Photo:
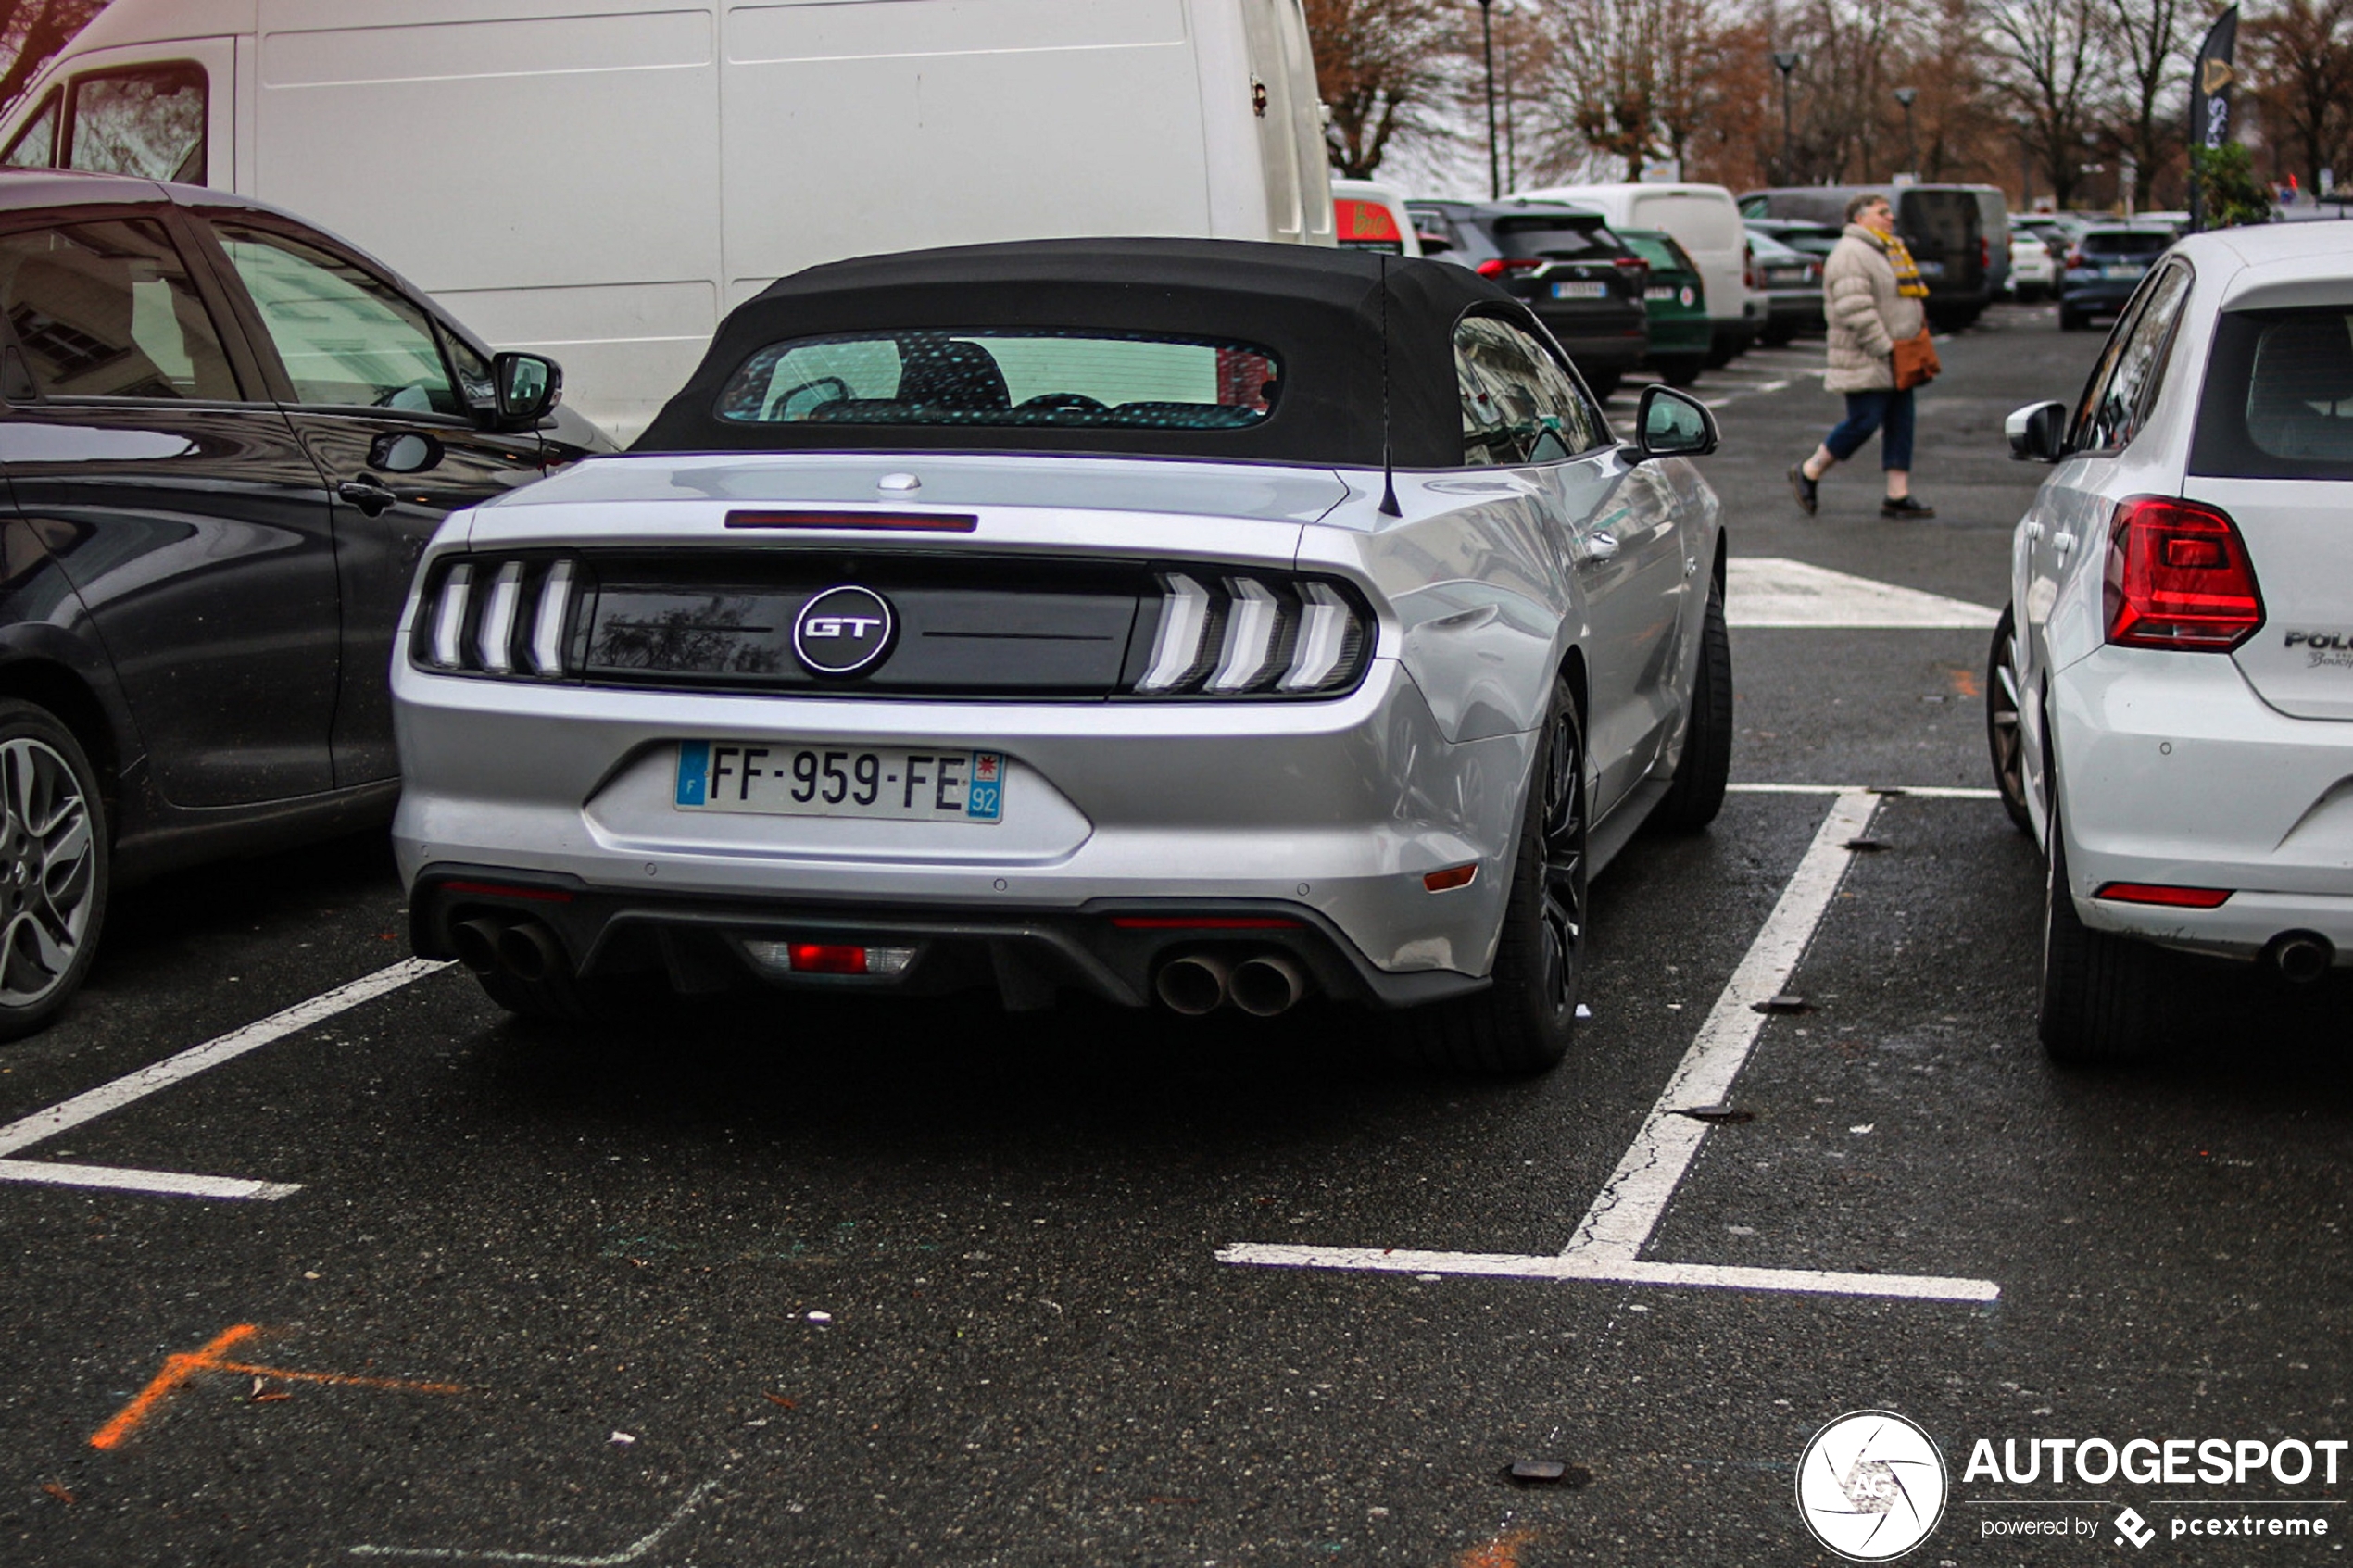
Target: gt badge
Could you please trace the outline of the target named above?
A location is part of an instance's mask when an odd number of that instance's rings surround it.
[[[880,662],[889,650],[896,632],[895,617],[889,602],[872,590],[854,585],[841,585],[819,593],[805,603],[795,620],[792,637],[794,650],[802,664],[813,673],[829,677],[856,674]]]

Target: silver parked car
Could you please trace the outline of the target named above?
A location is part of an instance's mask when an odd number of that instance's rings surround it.
[[[1466,269],[1373,254],[1221,241],[1104,240],[1005,244],[849,261],[791,276],[729,316],[698,371],[626,456],[592,460],[449,521],[424,558],[394,678],[406,785],[395,832],[420,953],[460,958],[508,1009],[585,1017],[628,995],[768,985],[932,993],[991,986],[1014,1009],[1074,989],[1126,1005],[1275,1014],[1310,994],[1406,1011],[1405,1035],[1436,1062],[1506,1071],[1549,1066],[1570,1041],[1585,935],[1587,878],[1646,818],[1690,829],[1715,816],[1728,774],[1731,693],[1718,503],[1688,461],[1717,439],[1701,404],[1654,387],[1626,445],[1529,307]]]

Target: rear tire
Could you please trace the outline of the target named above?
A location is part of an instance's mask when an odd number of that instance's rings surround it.
[[[1572,1043],[1581,975],[1587,887],[1586,862],[1587,797],[1581,726],[1567,680],[1557,676],[1526,809],[1489,989],[1408,1010],[1396,1018],[1399,1054],[1424,1065],[1453,1072],[1520,1074],[1544,1071],[1559,1063]]]
[[[2082,330],[2085,324],[2084,318],[2080,314],[2062,306],[2058,313],[2058,327],[2061,332],[2072,332]]]
[[[2020,831],[2032,832],[2022,766],[2022,733],[2020,718],[2020,684],[2017,640],[2013,608],[2005,606],[1992,637],[1985,683],[1987,737],[1994,776],[2005,809]]]
[[[1705,356],[1676,356],[1653,358],[1653,367],[1668,386],[1680,389],[1689,388],[1700,378],[1705,368]]]
[[[1621,373],[1617,371],[1589,373],[1586,379],[1589,389],[1597,400],[1605,400],[1617,391],[1621,383]]]
[[[2085,926],[2076,910],[2066,867],[2063,835],[2054,790],[2049,816],[2039,1034],[2049,1058],[2066,1065],[2113,1065],[2137,1060],[2147,1053],[2168,1011],[2173,967],[2169,955],[2151,945]]]
[[[1721,585],[1712,585],[1705,610],[1698,667],[1688,711],[1682,752],[1669,787],[1649,820],[1666,831],[1690,833],[1705,828],[1719,813],[1728,783],[1733,739],[1733,680],[1730,650]]]
[[[45,1028],[63,1011],[88,975],[103,924],[110,885],[110,840],[97,775],[75,735],[49,711],[29,703],[0,699],[0,1040],[16,1039]]]

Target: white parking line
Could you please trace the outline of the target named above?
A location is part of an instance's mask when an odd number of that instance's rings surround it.
[[[346,1549],[350,1556],[459,1562],[482,1562],[548,1565],[552,1568],[613,1568],[640,1560],[688,1515],[719,1483],[708,1479],[696,1486],[680,1507],[653,1530],[620,1551],[598,1555],[561,1554],[488,1549],[410,1548],[363,1544]]]
[[[447,962],[414,959],[396,963],[0,1127],[0,1156],[10,1155],[447,967]],[[154,1192],[172,1196],[276,1199],[300,1189],[296,1185],[105,1167],[79,1166],[0,1159],[0,1179]]]
[[[1763,794],[1843,795],[1863,794],[1961,799],[1999,799],[1999,791],[1991,787],[1967,786],[1877,786],[1768,783],[1733,783],[1726,785],[1728,792]]]
[[[1562,1252],[1549,1257],[1238,1243],[1218,1250],[1220,1262],[1252,1266],[1537,1278],[1758,1291],[1989,1302],[2000,1296],[1996,1283],[1978,1279],[1735,1267],[1649,1261],[1640,1257],[1711,1126],[1683,1111],[1724,1102],[1755,1043],[1764,1017],[1756,1006],[1785,988],[1835,896],[1839,882],[1856,852],[1847,846],[1865,834],[1882,795],[1858,789],[1837,791],[1831,811],[1636,1137]],[[1817,786],[1784,786],[1812,794]]]

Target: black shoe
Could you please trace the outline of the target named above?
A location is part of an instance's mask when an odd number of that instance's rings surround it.
[[[1934,509],[1907,495],[1899,499],[1892,498],[1883,500],[1881,511],[1881,518],[1901,520],[1926,521],[1936,517]]]
[[[1817,515],[1818,508],[1818,482],[1805,475],[1803,464],[1792,466],[1788,475],[1792,489],[1798,505],[1809,516]]]

